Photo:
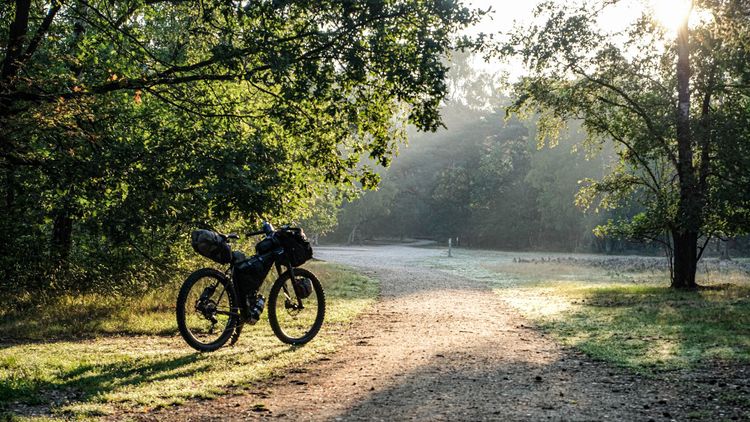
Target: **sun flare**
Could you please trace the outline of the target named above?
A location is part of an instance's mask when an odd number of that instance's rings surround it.
[[[652,15],[657,22],[670,32],[676,33],[680,26],[688,19],[693,8],[693,0],[651,0]]]

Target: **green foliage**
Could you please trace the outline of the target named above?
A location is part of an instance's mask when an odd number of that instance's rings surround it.
[[[311,216],[315,201],[356,182],[371,188],[379,180],[370,165],[388,165],[408,122],[423,130],[434,130],[440,125],[439,104],[446,92],[444,56],[448,49],[472,46],[472,41],[454,39],[456,31],[474,21],[478,15],[456,2],[406,0],[365,2],[314,1],[188,2],[166,0],[144,1],[43,2],[19,0],[4,5],[0,14],[0,172],[3,215],[0,228],[11,241],[0,246],[3,290],[134,292],[163,280],[185,256],[185,235],[197,225],[227,230],[253,229],[262,218],[284,223]],[[319,233],[331,226],[330,213],[327,221],[311,222]]]
[[[690,286],[695,273],[695,263],[703,252],[696,253],[697,239],[715,236],[736,236],[748,233],[750,222],[747,218],[750,204],[744,193],[748,191],[748,167],[740,167],[747,138],[748,100],[746,31],[750,22],[739,3],[730,1],[695,1],[696,12],[707,12],[711,16],[689,29],[684,25],[677,42],[646,14],[619,33],[596,24],[600,7],[593,8],[581,3],[542,3],[535,11],[540,23],[516,29],[498,49],[500,56],[522,60],[530,72],[515,85],[516,101],[509,111],[525,115],[536,114],[540,116],[539,142],[553,141],[567,120],[580,119],[588,136],[584,146],[595,148],[608,140],[613,142],[620,162],[601,178],[587,180],[576,201],[582,206],[609,209],[637,205],[643,212],[633,213],[601,228],[597,232],[628,236],[633,239],[662,242],[669,249],[675,247],[679,284]],[[689,83],[692,91],[678,104],[678,88]],[[610,7],[618,2],[601,2],[601,8]],[[681,45],[688,50],[678,61]]]
[[[313,203],[308,212],[308,216],[302,220],[301,225],[308,233],[313,235],[316,241],[318,236],[327,234],[336,227],[337,221],[338,210],[343,200],[343,196],[340,192],[334,191],[328,191],[313,198]]]

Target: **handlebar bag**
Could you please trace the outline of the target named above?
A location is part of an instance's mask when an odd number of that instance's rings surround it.
[[[195,252],[220,264],[228,264],[231,260],[231,248],[225,238],[218,233],[208,230],[194,230],[191,235],[191,244]]]
[[[301,228],[290,228],[290,229],[279,231],[276,236],[284,250],[284,256],[288,259],[292,266],[299,266],[303,264],[311,258],[312,258],[313,252],[312,248],[303,231]]]

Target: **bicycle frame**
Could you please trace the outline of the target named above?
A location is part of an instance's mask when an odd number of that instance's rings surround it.
[[[288,260],[284,263],[280,262],[281,258],[283,255],[283,250],[280,248],[271,252],[275,255],[273,265],[277,273],[277,279],[281,277],[284,273],[283,266],[290,274],[291,280],[295,280],[294,268]],[[229,267],[224,274],[229,279],[232,286],[237,291],[237,286],[233,276],[234,262],[231,262]],[[231,312],[222,312],[220,313],[240,318],[242,318],[241,313],[239,308],[235,309],[232,309]],[[305,309],[303,302],[296,294],[295,296],[297,304],[294,306],[298,309]],[[292,297],[285,284],[283,287],[284,294],[288,301]],[[250,311],[246,302],[242,301],[240,306],[247,312]],[[259,285],[259,289],[266,284],[267,278]],[[259,233],[250,233],[253,234],[261,234]]]

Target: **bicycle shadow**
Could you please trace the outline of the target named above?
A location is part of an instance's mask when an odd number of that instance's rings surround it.
[[[12,377],[0,380],[0,409],[22,416],[28,416],[60,414],[68,414],[65,407],[95,404],[118,407],[117,402],[137,403],[141,400],[148,406],[152,395],[160,396],[166,391],[166,398],[179,401],[183,398],[194,397],[188,392],[186,397],[166,390],[188,386],[201,398],[204,393],[208,397],[229,393],[243,384],[244,379],[236,378],[231,385],[212,387],[204,384],[204,379],[215,373],[219,378],[226,364],[237,364],[249,351],[245,348],[237,348],[217,355],[195,352],[157,358],[137,356],[106,363],[76,363],[68,369],[60,367],[53,376],[48,373],[31,379],[27,376],[26,382]],[[256,360],[260,362],[283,359],[283,355],[294,352],[298,347],[283,346],[261,356]],[[132,391],[143,391],[135,396]],[[121,353],[112,350],[105,353]],[[22,366],[18,369],[28,370]],[[221,366],[217,361],[224,362]]]

